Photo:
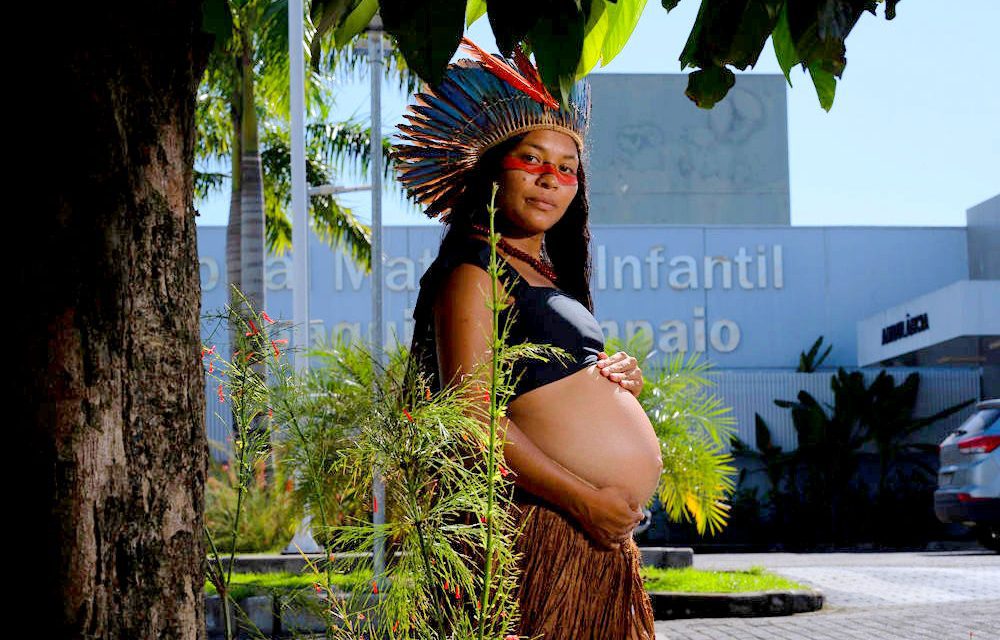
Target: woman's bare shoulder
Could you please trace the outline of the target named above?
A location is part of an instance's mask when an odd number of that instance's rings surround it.
[[[436,306],[451,306],[457,303],[470,303],[475,302],[484,303],[491,296],[491,279],[486,266],[472,262],[463,262],[453,267],[450,272],[443,280],[436,297]],[[498,292],[501,297],[505,296],[506,290],[501,281]]]

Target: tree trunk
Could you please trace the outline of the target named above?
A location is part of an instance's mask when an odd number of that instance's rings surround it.
[[[19,483],[30,494],[26,511],[15,516],[30,524],[32,579],[41,583],[22,590],[43,613],[32,616],[32,636],[78,638],[199,638],[205,635],[203,604],[204,564],[203,501],[208,451],[204,420],[204,379],[200,361],[200,291],[193,200],[194,101],[212,39],[201,32],[202,2],[149,0],[138,3],[71,3],[48,17],[44,48],[53,60],[37,70],[46,86],[32,95],[34,151],[45,155],[33,166],[50,180],[25,219],[27,237],[38,249],[16,265],[15,297],[35,296],[15,320],[15,354],[20,369],[14,395],[28,436],[29,477]]]
[[[254,88],[254,71],[248,44],[244,38],[243,80],[242,85],[241,142],[239,151],[241,155],[240,177],[241,244],[241,282],[245,296],[258,312],[263,310],[266,303],[264,285],[265,237],[264,203],[262,165],[259,148],[258,120],[255,107]]]
[[[227,224],[226,239],[227,299],[233,308],[238,308],[238,299],[234,292],[233,286],[242,291],[241,262],[242,225],[240,168],[241,162],[241,106],[237,108],[238,92],[231,99],[232,109],[233,137],[231,159],[231,198],[229,216]],[[229,329],[227,350],[224,357],[230,358],[238,339],[239,326],[234,323]],[[238,68],[242,67],[241,58],[235,62]],[[231,424],[235,426],[237,419],[233,416]],[[242,78],[242,70],[238,76]]]

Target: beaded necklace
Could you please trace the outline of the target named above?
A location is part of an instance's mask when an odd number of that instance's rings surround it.
[[[515,247],[500,236],[498,243],[507,253],[516,257],[530,264],[537,272],[546,277],[558,287],[558,280],[553,266],[547,261],[542,261]],[[489,229],[480,224],[473,224],[472,228],[489,238]]]

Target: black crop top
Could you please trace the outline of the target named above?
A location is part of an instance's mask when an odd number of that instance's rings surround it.
[[[503,323],[512,309],[517,309],[507,337],[508,344],[519,344],[525,342],[548,344],[564,349],[570,356],[569,361],[548,354],[545,362],[531,358],[518,359],[513,366],[513,379],[520,377],[514,389],[514,398],[534,389],[558,380],[598,362],[598,354],[604,347],[603,331],[593,314],[571,295],[557,288],[530,285],[498,251],[498,258],[505,262],[504,271],[507,293],[515,298],[512,305],[501,311],[500,318]],[[440,267],[447,270],[463,263],[475,264],[486,270],[490,259],[490,246],[486,240],[470,238],[468,244],[456,252]],[[422,290],[425,281],[421,278]]]

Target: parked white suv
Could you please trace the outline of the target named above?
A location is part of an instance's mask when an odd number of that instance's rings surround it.
[[[934,495],[936,516],[943,522],[959,522],[973,527],[980,542],[988,548],[1000,551],[1000,398],[977,402],[975,412],[941,443],[938,488]]]

